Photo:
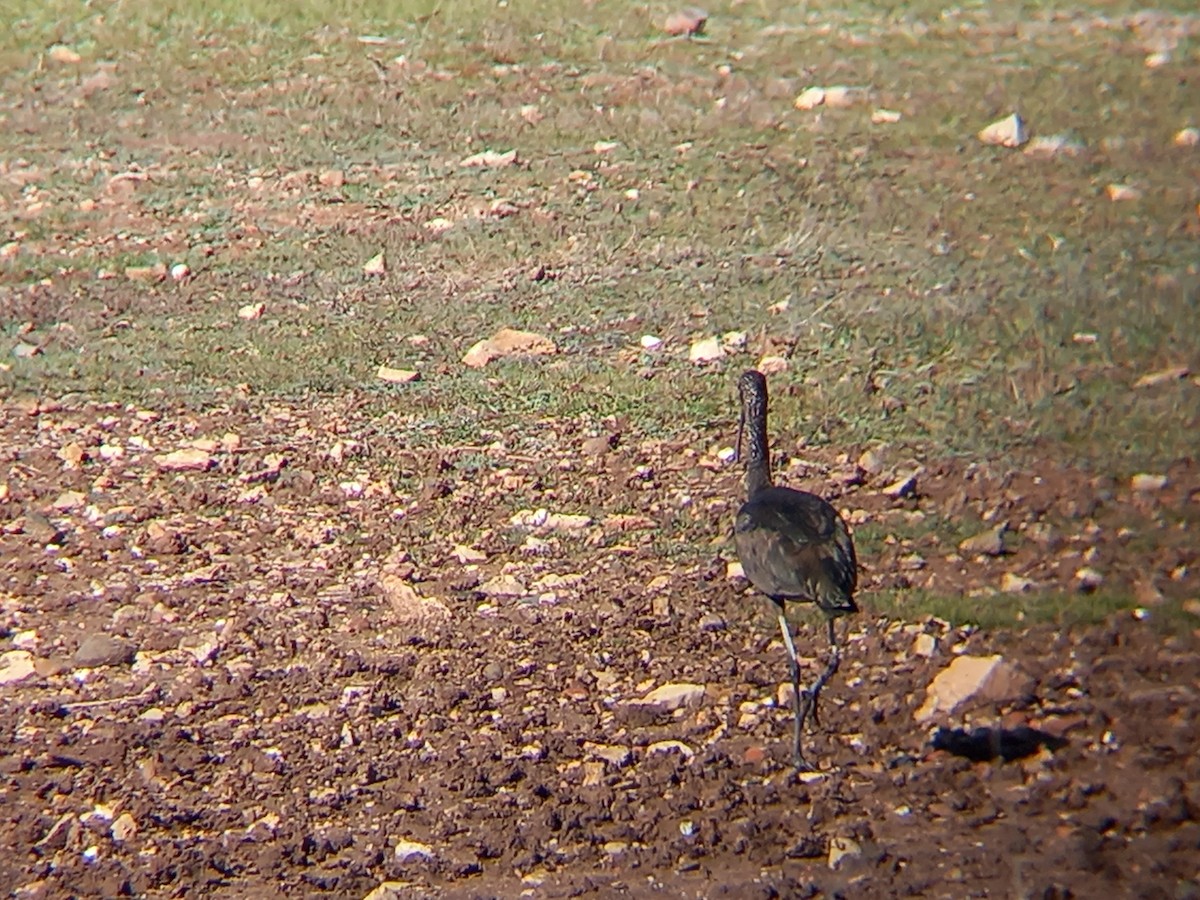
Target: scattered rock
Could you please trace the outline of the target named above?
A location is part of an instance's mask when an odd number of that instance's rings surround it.
[[[71,48],[61,44],[56,44],[47,49],[47,55],[50,60],[56,63],[64,65],[72,65],[80,63],[82,59],[81,55],[76,51]]]
[[[899,111],[895,111],[886,109],[877,109],[872,112],[871,121],[874,124],[894,124],[901,121],[902,115]]]
[[[113,840],[118,843],[122,843],[131,839],[138,833],[138,827],[136,821],[130,813],[123,813],[114,820],[110,828],[110,833]]]
[[[415,841],[403,839],[397,841],[394,851],[395,858],[399,862],[423,861],[435,859],[436,855],[433,849],[430,845]]]
[[[964,655],[956,658],[934,678],[927,689],[926,703],[914,714],[918,721],[927,721],[940,713],[951,714],[967,702],[998,702],[1016,699],[1028,693],[1032,681],[1000,655],[981,657]]]
[[[407,881],[386,881],[380,883],[364,896],[363,900],[409,900],[412,896],[412,883]]]
[[[76,666],[82,668],[96,668],[131,663],[135,657],[136,649],[133,644],[123,639],[101,633],[86,636],[72,658]]]
[[[464,565],[485,562],[487,558],[486,554],[474,548],[460,544],[456,544],[453,550],[452,554],[459,563]]]
[[[154,461],[159,468],[165,471],[207,471],[214,463],[211,453],[204,450],[193,448],[184,448],[154,457]]]
[[[1142,376],[1134,384],[1134,388],[1143,388],[1156,386],[1185,378],[1191,373],[1187,366],[1175,366]]]
[[[379,277],[387,274],[387,267],[385,253],[381,251],[371,258],[363,265],[362,270],[363,274],[367,276]]]
[[[727,624],[724,618],[715,612],[710,612],[702,616],[699,623],[699,630],[702,632],[711,632],[722,631],[726,629]]]
[[[757,369],[765,375],[775,375],[787,371],[789,365],[786,358],[778,356],[764,356],[757,365]]]
[[[725,352],[720,341],[717,337],[708,337],[692,343],[689,350],[689,361],[697,364],[715,361],[724,357]]]
[[[806,89],[797,96],[793,102],[794,109],[802,110],[809,110],[821,105],[825,102],[825,89],[821,87],[813,86]]]
[[[871,450],[866,450],[860,456],[857,461],[857,466],[863,470],[866,474],[872,475],[876,475],[883,471],[884,465],[882,460],[877,453]]]
[[[1020,147],[1027,142],[1029,138],[1025,124],[1020,116],[1015,113],[1005,118],[997,121],[981,130],[977,136],[980,141],[986,144],[1003,146],[1010,148]]]
[[[836,870],[845,862],[861,857],[862,851],[861,845],[852,839],[844,837],[835,837],[830,840],[828,859],[828,865],[830,869]]]
[[[517,154],[516,149],[504,152],[488,150],[466,157],[460,162],[460,166],[467,168],[501,168],[513,165],[517,160]]]
[[[490,338],[478,342],[469,349],[462,359],[463,363],[472,368],[479,368],[497,359],[510,356],[534,356],[551,355],[557,353],[557,347],[552,340],[544,336],[533,333],[506,328],[502,328]]]
[[[1159,491],[1166,487],[1168,483],[1168,478],[1163,475],[1139,473],[1132,476],[1131,481],[1131,487],[1134,491],[1141,492],[1154,492]]]
[[[1200,128],[1192,127],[1187,127],[1176,133],[1173,139],[1174,146],[1191,148],[1200,146]]]
[[[1035,582],[1027,578],[1008,571],[1001,577],[1000,590],[1005,593],[1023,593],[1028,591],[1035,587]]]
[[[1059,156],[1075,157],[1082,153],[1085,148],[1082,144],[1065,135],[1051,135],[1033,138],[1024,149],[1024,154],[1031,157],[1049,158]]]
[[[258,320],[264,315],[266,306],[265,302],[258,302],[242,306],[237,312],[237,316],[241,319],[248,321]]]
[[[524,584],[513,575],[499,575],[485,582],[478,587],[478,591],[487,597],[522,597],[528,595],[528,590]]]
[[[899,499],[915,495],[916,491],[917,481],[920,470],[917,470],[896,480],[880,491],[885,495],[894,499]]]
[[[377,378],[388,383],[403,384],[415,382],[421,379],[420,373],[414,370],[408,370],[393,368],[383,365],[378,367]]]
[[[1085,592],[1090,592],[1095,590],[1101,586],[1104,582],[1104,576],[1096,569],[1089,567],[1082,567],[1075,572],[1074,578],[1080,589]]]
[[[913,655],[925,658],[930,658],[937,652],[938,646],[938,641],[935,636],[926,632],[923,632],[918,634],[914,640],[912,651]]]
[[[24,650],[10,650],[0,655],[0,686],[17,683],[36,674],[33,654]]]
[[[1131,185],[1116,183],[1111,183],[1105,187],[1105,192],[1111,201],[1115,202],[1134,201],[1139,199],[1143,196],[1143,192],[1138,188]]]
[[[639,343],[642,348],[647,351],[652,352],[659,350],[663,344],[663,340],[656,336],[647,334],[641,337]]]
[[[583,530],[593,523],[593,518],[584,515],[552,513],[543,508],[536,510],[520,510],[511,517],[510,522],[513,526],[549,531],[576,532]]]
[[[343,170],[337,169],[327,169],[320,172],[317,177],[318,182],[322,187],[339,188],[345,185],[345,174]]]
[[[697,36],[703,34],[709,14],[703,9],[696,7],[686,7],[669,15],[663,25],[664,32],[672,36]]]
[[[585,742],[583,746],[586,753],[593,757],[604,761],[618,768],[623,767],[632,761],[633,757],[632,751],[628,746],[600,744],[589,742]]]
[[[379,575],[378,582],[391,608],[394,620],[407,625],[420,624],[448,620],[451,616],[449,608],[436,598],[422,597],[411,584],[396,574],[385,572]]]
[[[732,580],[734,579],[745,578],[744,570],[742,564],[738,561],[729,561],[726,565],[726,578]]]
[[[646,748],[646,755],[661,753],[677,752],[685,758],[685,760],[689,760],[694,757],[695,751],[687,745],[677,740],[664,740],[651,743]]]
[[[661,711],[668,712],[684,707],[698,704],[703,700],[706,689],[704,685],[691,683],[669,683],[660,686],[641,698],[629,701],[629,705],[655,708]]]
[[[961,553],[973,555],[1000,556],[1008,552],[1005,543],[1006,525],[1002,524],[998,527],[965,539],[957,546]]]

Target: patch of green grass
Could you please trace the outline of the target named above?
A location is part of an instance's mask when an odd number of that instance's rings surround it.
[[[1002,628],[1016,623],[1035,624],[1049,621],[1065,626],[1091,624],[1104,621],[1115,613],[1129,610],[1135,604],[1129,594],[1120,590],[1104,590],[1089,594],[1077,592],[1039,592],[1028,594],[989,594],[974,596],[959,594],[938,594],[916,590],[898,590],[898,592],[872,592],[864,601],[870,611],[908,620],[924,616],[934,616],[955,625],[977,625],[981,628]],[[1181,611],[1162,606],[1162,612],[1152,612],[1152,619],[1162,619],[1167,630],[1176,629]]]
[[[1200,368],[1200,338],[1188,327],[1200,302],[1194,250],[1198,189],[1188,153],[1169,144],[1177,128],[1200,120],[1194,38],[1184,38],[1165,71],[1145,68],[1145,36],[1064,4],[807,8],[764,2],[714,11],[706,41],[665,40],[651,12],[617,17],[604,7],[368,2],[334,15],[316,3],[273,5],[258,1],[126,5],[120,16],[85,13],[68,4],[17,4],[13,28],[0,41],[0,77],[7,94],[51,97],[35,118],[13,111],[0,150],[40,170],[32,189],[1,186],[0,226],[27,248],[0,271],[0,290],[15,298],[41,278],[54,296],[24,320],[20,303],[0,326],[71,324],[78,343],[14,363],[0,383],[10,393],[74,389],[109,395],[160,393],[201,404],[243,381],[265,396],[363,392],[381,407],[419,402],[421,423],[438,439],[468,442],[471,429],[540,417],[624,415],[647,436],[733,424],[731,380],[766,352],[788,356],[792,371],[773,380],[775,432],[838,445],[893,442],[925,451],[991,456],[1052,444],[1096,466],[1133,468],[1190,454],[1200,403],[1190,382],[1132,392],[1137,376],[1171,364]],[[550,334],[563,350],[554,361],[500,363],[479,374],[458,368],[465,348],[505,324]],[[1040,134],[1069,133],[1086,146],[1083,155],[1043,161],[977,143],[976,130],[1017,108]],[[196,274],[191,285],[87,284],[96,271],[148,259],[189,262]],[[870,85],[872,102],[856,109],[796,112],[790,101],[804,86],[840,83]],[[707,370],[683,360],[691,338],[738,329],[749,334],[749,353]],[[373,382],[380,362],[440,370],[426,385],[394,390]],[[519,164],[499,170],[461,168],[461,159],[483,149],[517,149]],[[110,177],[133,169],[151,176],[128,197],[107,192]],[[1137,183],[1144,198],[1117,205],[1102,193],[1109,182]],[[45,46],[62,41],[84,57],[76,67],[43,60]],[[114,86],[80,93],[100,61],[115,63]],[[382,284],[361,276],[361,263],[383,250],[390,270]],[[645,358],[634,349],[643,332],[667,338],[667,355]],[[257,299],[268,304],[264,319],[243,323],[236,309]],[[476,216],[501,197],[518,208],[508,219]],[[875,106],[902,112],[898,124],[872,125]],[[326,167],[347,173],[340,189],[315,180]],[[435,238],[425,224],[441,216],[456,226]],[[404,341],[418,332],[431,340],[419,353]],[[1105,16],[1120,16],[1135,4],[1105,4]]]

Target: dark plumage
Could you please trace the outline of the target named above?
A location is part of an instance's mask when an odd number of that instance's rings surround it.
[[[745,476],[747,499],[737,514],[734,533],[736,550],[750,584],[774,601],[788,654],[794,693],[793,764],[798,768],[811,768],[801,752],[801,733],[809,713],[815,716],[819,692],[837,670],[841,657],[834,630],[834,618],[857,611],[853,596],[857,583],[857,563],[853,543],[844,520],[828,502],[814,494],[772,484],[767,435],[767,382],[761,372],[750,370],[739,378],[741,413],[738,436],[738,454],[742,457],[742,440],[746,437]],[[813,602],[827,615],[832,656],[827,668],[808,691],[800,692],[797,657],[784,610],[787,601]]]

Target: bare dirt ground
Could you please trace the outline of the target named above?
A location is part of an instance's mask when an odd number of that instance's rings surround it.
[[[1044,462],[1035,468],[926,462],[914,496],[893,499],[881,491],[911,464],[889,459],[871,473],[846,456],[818,455],[784,472],[783,481],[824,490],[856,525],[863,565],[862,613],[853,620],[844,664],[824,696],[822,724],[808,740],[822,771],[798,779],[786,765],[790,715],[777,692],[787,667],[765,603],[728,575],[727,526],[740,491],[736,472],[712,454],[729,435],[701,433],[677,445],[640,440],[612,423],[554,423],[471,447],[412,452],[369,439],[347,410],[250,406],[179,416],[122,406],[6,405],[0,428],[0,677],[0,880],[22,897],[291,896],[375,896],[1088,897],[1200,896],[1200,763],[1197,740],[1196,555],[1190,532],[1200,480],[1190,460],[1171,467],[1166,488],[1146,493]],[[1116,613],[1101,624],[987,631],[881,610],[872,597],[930,588],[961,593],[966,607],[1031,605],[1042,591],[1076,592],[1080,610],[1111,591],[1139,597],[1142,614]],[[1028,678],[1012,695],[922,723],[914,718],[931,680],[955,655],[1000,653]],[[1057,740],[1021,759],[974,762],[930,746],[936,726],[1034,728]],[[963,535],[1007,523],[1010,554],[970,557],[944,523],[968,523]],[[636,703],[652,689],[670,683],[700,684],[703,692],[675,711]],[[588,518],[512,524],[523,508]],[[171,471],[165,454],[184,448],[203,471]],[[1081,568],[1104,576],[1096,595],[1078,594]],[[1005,574],[1032,582],[1027,593],[998,592]],[[816,654],[821,630],[808,625],[797,642]],[[1193,610],[1165,628],[1160,609]]]

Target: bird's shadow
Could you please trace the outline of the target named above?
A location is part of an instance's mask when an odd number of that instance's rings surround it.
[[[964,729],[939,728],[932,737],[931,743],[934,750],[940,750],[978,762],[990,761],[999,758],[1007,762],[1031,756],[1044,747],[1054,752],[1069,744],[1066,739],[1028,726],[1012,728],[979,727],[969,732]]]

